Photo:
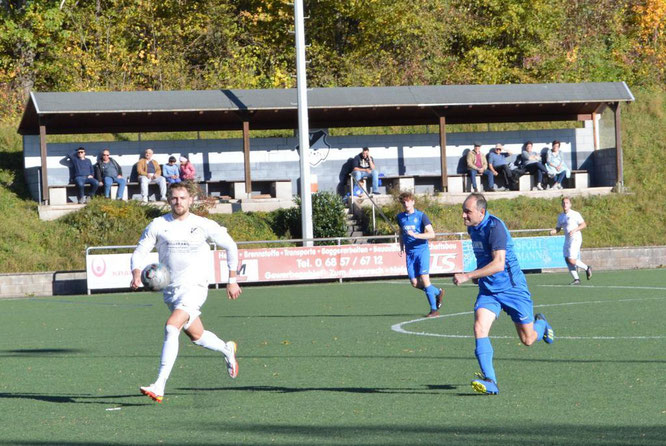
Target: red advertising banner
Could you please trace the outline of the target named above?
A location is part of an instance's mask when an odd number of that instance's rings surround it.
[[[246,282],[264,282],[371,277],[392,276],[406,276],[405,256],[399,256],[399,243],[385,244],[339,245],[327,246],[243,249],[239,250],[239,261],[238,280]],[[431,274],[439,274],[463,271],[462,241],[438,241],[430,243],[431,262],[430,260]],[[225,251],[216,251],[215,259],[215,277],[218,282],[225,282],[227,275]]]

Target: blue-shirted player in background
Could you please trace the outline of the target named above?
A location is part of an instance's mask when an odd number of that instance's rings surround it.
[[[473,193],[469,195],[463,204],[463,220],[468,229],[477,263],[477,269],[471,272],[454,274],[453,282],[456,286],[471,280],[478,280],[479,292],[475,305],[475,314],[474,331],[476,342],[475,354],[481,369],[481,374],[471,383],[474,391],[485,394],[499,394],[497,381],[493,365],[493,350],[489,337],[491,326],[502,310],[510,316],[514,323],[522,343],[528,346],[542,339],[549,344],[554,341],[554,332],[542,314],[533,315],[533,304],[526,280],[513,249],[513,241],[503,221],[487,212],[487,202],[482,194]]]
[[[439,316],[438,310],[441,306],[442,298],[444,294],[443,290],[432,285],[429,278],[430,253],[427,241],[436,237],[431,223],[427,215],[414,208],[414,195],[408,191],[400,194],[399,199],[405,211],[397,215],[397,219],[400,229],[400,257],[404,251],[406,255],[406,265],[409,278],[413,287],[421,289],[425,292],[431,310],[425,317],[432,317]]]

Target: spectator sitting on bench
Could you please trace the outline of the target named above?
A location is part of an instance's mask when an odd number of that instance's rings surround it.
[[[571,174],[570,170],[563,159],[560,150],[560,141],[554,139],[551,149],[548,151],[546,163],[546,168],[549,174],[555,176],[555,183],[553,187],[555,189],[563,189],[562,184],[565,177],[569,178]]]
[[[511,154],[507,153],[502,153],[503,145],[498,143],[490,152],[488,156],[488,165],[489,169],[493,174],[495,176],[499,176],[504,184],[503,187],[494,186],[491,190],[500,191],[504,191],[510,189],[514,182],[513,177],[507,158]]]
[[[353,161],[353,165],[352,174],[357,183],[363,178],[372,177],[372,193],[376,194],[380,193],[378,189],[379,185],[379,173],[376,167],[373,159],[369,154],[369,147],[364,147],[361,153],[356,156]]]
[[[72,165],[73,180],[77,187],[77,197],[78,203],[84,203],[94,196],[99,186],[97,179],[95,179],[93,166],[91,161],[86,158],[86,152],[84,147],[80,147],[76,150],[68,155]],[[91,184],[91,192],[87,198],[84,192],[85,184]]]
[[[160,201],[166,201],[167,188],[166,179],[161,174],[161,169],[159,164],[156,160],[152,159],[153,153],[153,149],[147,148],[144,153],[144,157],[139,160],[137,164],[137,172],[140,185],[142,201],[144,202],[148,202],[148,187],[150,183],[157,183],[160,190]]]
[[[100,186],[104,185],[104,193],[106,198],[110,198],[111,194],[111,188],[113,183],[117,183],[118,187],[116,195],[116,200],[123,200],[124,192],[126,185],[126,180],[122,174],[122,168],[115,160],[110,157],[110,152],[108,148],[104,148],[98,156],[97,162],[95,165],[95,176]]]
[[[481,152],[481,148],[480,144],[474,144],[474,149],[468,152],[466,159],[467,170],[469,175],[474,192],[478,192],[478,190],[476,178],[477,174],[487,176],[488,186],[490,190],[494,190],[495,186],[494,181],[494,175],[492,171],[488,169],[488,163],[485,156]]]
[[[164,176],[169,184],[181,182],[180,174],[180,170],[178,165],[176,165],[176,159],[174,156],[170,156],[167,164],[163,168],[164,172]]]
[[[535,188],[538,190],[544,190],[543,183],[543,176],[544,174],[548,175],[548,171],[541,161],[541,157],[537,152],[533,150],[533,144],[531,141],[527,141],[524,145],[521,154],[522,162],[526,171],[536,176],[536,184]]]
[[[184,155],[179,158],[180,162],[180,176],[181,180],[189,180],[191,181],[195,179],[196,172],[195,167]]]

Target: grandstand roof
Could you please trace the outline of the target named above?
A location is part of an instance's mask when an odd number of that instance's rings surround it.
[[[447,124],[504,122],[553,121],[588,119],[593,112],[601,112],[607,104],[633,101],[634,97],[624,82],[522,84],[510,85],[455,85],[433,86],[312,88],[308,90],[308,111],[310,128],[319,128],[438,124],[441,116],[446,117]],[[31,92],[18,131],[21,135],[39,134],[39,125],[45,125],[49,134],[227,130],[240,130],[244,121],[248,121],[251,129],[298,129],[297,89],[250,90],[91,92]]]

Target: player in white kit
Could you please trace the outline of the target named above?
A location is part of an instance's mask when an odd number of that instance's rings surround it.
[[[562,229],[564,229],[565,240],[563,250],[563,254],[566,261],[568,269],[574,280],[570,285],[580,285],[580,279],[577,272],[577,267],[581,268],[586,271],[587,280],[590,280],[592,276],[592,268],[580,260],[580,250],[582,243],[582,235],[581,231],[586,228],[586,224],[580,213],[571,209],[571,199],[565,196],[562,200],[562,206],[563,212],[559,214],[555,229],[550,230],[551,235],[555,235]]]
[[[172,311],[165,324],[165,334],[157,380],[149,386],[139,388],[141,392],[157,402],[162,402],[165,386],[178,354],[180,330],[184,330],[193,343],[222,354],[230,377],[235,378],[238,373],[238,364],[235,357],[236,343],[232,341],[225,342],[209,331],[205,330],[200,318],[200,308],[206,301],[208,289],[208,278],[212,267],[209,240],[226,251],[229,278],[226,290],[229,299],[236,299],[242,292],[236,281],[238,253],[236,244],[224,228],[212,220],[192,214],[189,210],[193,202],[193,195],[187,182],[172,184],[168,192],[168,201],[171,207],[171,213],[155,219],[145,229],[131,258],[132,279],[131,288],[136,289],[141,286],[141,272],[148,263],[148,254],[156,247],[160,262],[169,268],[171,282],[163,292],[165,305]]]

